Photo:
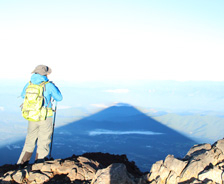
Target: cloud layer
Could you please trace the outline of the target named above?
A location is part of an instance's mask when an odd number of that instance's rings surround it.
[[[98,130],[89,131],[89,135],[91,136],[104,135],[126,135],[133,134],[148,135],[159,135],[163,134],[163,133],[148,131],[134,131],[136,130],[132,131],[116,131],[101,129],[96,129]]]

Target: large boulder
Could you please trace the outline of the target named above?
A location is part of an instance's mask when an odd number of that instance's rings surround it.
[[[178,182],[179,181],[179,177],[183,169],[186,167],[187,163],[186,161],[183,161],[176,158],[175,159],[173,155],[168,155],[165,160],[163,163],[163,161],[159,161],[154,164],[153,165],[151,169],[150,174],[149,181],[164,184],[168,181],[173,184]]]
[[[125,165],[123,164],[118,163],[114,163],[107,167],[108,168],[98,170],[96,174],[91,183],[92,184],[135,184],[133,176],[132,176],[128,173]]]
[[[159,161],[154,164],[153,165],[149,174],[148,182],[156,184],[162,184],[193,183],[224,183],[224,139],[221,139],[212,145],[208,144],[202,144],[193,146],[186,155],[183,159],[177,159],[173,157],[175,156],[169,155],[166,157],[165,161]]]

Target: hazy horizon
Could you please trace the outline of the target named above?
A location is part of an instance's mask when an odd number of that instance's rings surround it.
[[[224,97],[223,93],[224,89],[224,82],[204,81],[187,81],[183,82],[179,81],[163,81],[138,80],[126,82],[119,81],[107,83],[106,81],[100,82],[91,82],[55,83],[61,91],[64,98],[58,105],[57,122],[56,126],[58,127],[93,114],[108,107],[122,103],[130,104],[148,116],[156,117],[169,126],[182,132],[184,131],[189,136],[196,136],[201,135],[203,137],[202,133],[206,133],[213,140],[217,138],[216,133],[220,138],[220,133],[216,132],[223,129],[219,128],[224,121]],[[17,137],[24,137],[26,134],[27,122],[21,115],[21,111],[19,106],[23,103],[23,99],[19,97],[21,92],[27,81],[25,82],[8,81],[4,80],[2,84],[2,88],[0,92],[0,132],[2,141],[10,142]],[[213,134],[206,132],[213,128]],[[211,123],[216,123],[213,127],[209,127]],[[197,129],[196,134],[194,135],[194,129]],[[182,121],[187,124],[181,125]],[[207,119],[203,119],[204,115]]]

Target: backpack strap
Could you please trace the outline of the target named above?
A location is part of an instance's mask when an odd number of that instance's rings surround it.
[[[46,91],[45,85],[48,83],[50,83],[50,81],[45,81],[40,84],[45,86],[43,86],[43,92]],[[51,104],[51,99],[48,103],[47,107],[48,109],[50,102]],[[45,101],[44,93],[43,95],[44,99],[44,104],[46,100]]]
[[[46,91],[45,85],[48,83],[49,83],[49,81],[45,81],[40,84],[40,85],[44,87],[43,88],[44,90],[42,91]]]

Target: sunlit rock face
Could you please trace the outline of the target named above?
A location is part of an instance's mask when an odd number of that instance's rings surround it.
[[[171,155],[168,155],[164,161],[162,160],[155,163],[152,167],[150,172],[148,182],[156,184],[163,184],[192,183],[224,183],[224,139],[222,139],[213,144],[214,145],[206,144],[196,145],[192,147],[183,159],[178,159]]]
[[[116,155],[100,153],[88,153],[82,156],[77,156],[73,155],[72,157],[65,159],[58,159],[51,161],[46,161],[42,163],[31,164],[23,168],[19,168],[18,166],[14,165],[7,165],[0,167],[0,182],[3,183],[11,182],[22,183],[61,183],[85,183],[98,184],[102,183],[107,184],[127,183],[131,184],[140,183],[144,178],[144,174],[135,166],[134,162],[129,162],[125,155]]]

